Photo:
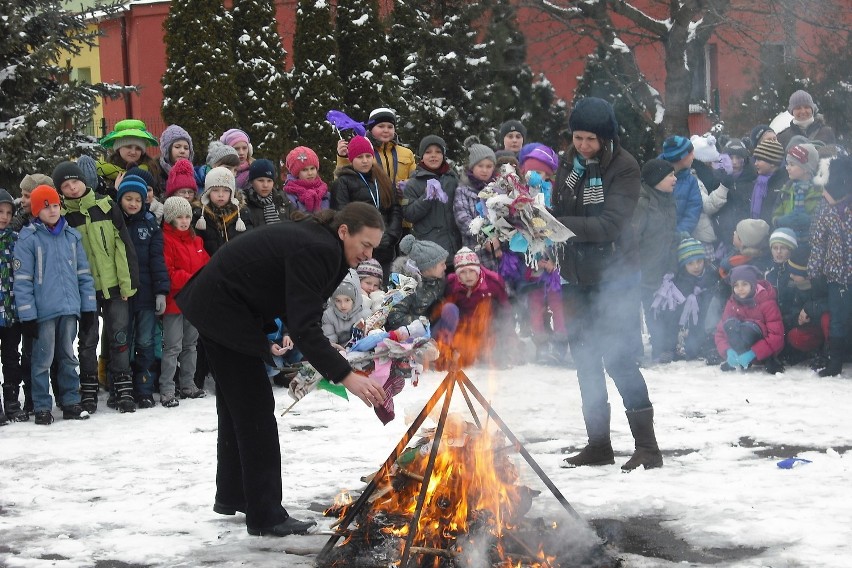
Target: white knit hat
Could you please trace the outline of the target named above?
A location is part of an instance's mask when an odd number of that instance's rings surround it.
[[[209,170],[205,177],[205,189],[201,196],[200,200],[202,204],[202,213],[195,225],[195,229],[203,231],[206,230],[206,220],[204,214],[205,209],[210,202],[209,196],[212,189],[219,187],[229,189],[231,197],[230,200],[239,210],[241,204],[239,200],[236,196],[236,184],[234,175],[230,169],[223,167],[216,167]],[[238,214],[235,227],[238,232],[242,232],[246,230],[245,224]]]

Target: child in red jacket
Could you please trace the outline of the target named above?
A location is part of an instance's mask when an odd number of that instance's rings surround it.
[[[499,358],[506,353],[507,342],[504,337],[494,338],[494,330],[512,330],[512,311],[504,281],[498,274],[481,266],[477,253],[464,246],[454,256],[455,272],[448,276],[445,298],[446,302],[444,310],[454,305],[458,312],[458,325],[452,344],[461,353],[460,364],[465,365],[472,363],[478,359],[491,360],[493,356],[498,358],[501,365],[508,361]],[[493,349],[499,338],[499,348],[496,352]],[[514,331],[509,331],[510,336],[514,336]]]
[[[731,371],[738,368],[747,369],[754,360],[766,361],[779,354],[784,347],[784,328],[781,313],[777,303],[775,290],[762,276],[758,269],[750,265],[740,265],[731,269],[730,280],[733,292],[725,307],[723,314],[716,329],[715,340],[718,352],[727,359],[721,366],[722,371]]]
[[[192,207],[184,197],[172,196],[164,202],[164,255],[172,287],[166,299],[166,309],[163,318],[163,348],[160,381],[160,400],[162,405],[169,408],[179,406],[179,401],[175,394],[175,385],[173,379],[179,360],[180,364],[180,398],[198,398],[204,396],[205,391],[197,387],[194,382],[196,363],[196,346],[199,333],[182,314],[174,299],[190,278],[208,262],[210,258],[200,237],[196,236],[191,229]]]

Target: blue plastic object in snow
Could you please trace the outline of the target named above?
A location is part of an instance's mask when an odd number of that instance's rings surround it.
[[[800,465],[812,463],[813,461],[802,458],[787,458],[777,462],[777,466],[782,469],[791,469]]]

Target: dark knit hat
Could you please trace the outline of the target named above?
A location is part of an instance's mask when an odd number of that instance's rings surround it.
[[[442,261],[446,261],[449,253],[442,247],[434,242],[422,240],[417,240],[414,236],[409,234],[404,237],[399,243],[400,251],[405,255],[409,256],[414,263],[421,272],[429,269]]]
[[[437,145],[440,149],[443,155],[446,157],[446,153],[447,145],[443,138],[437,135],[426,135],[420,142],[418,149],[418,155],[422,157],[430,145]]]
[[[170,197],[179,190],[184,189],[192,189],[197,191],[197,183],[194,170],[190,161],[182,158],[175,162],[168,175],[165,191],[166,197]]]
[[[125,175],[117,188],[116,201],[120,203],[123,196],[129,192],[137,192],[141,197],[143,205],[147,200],[148,187],[144,179],[136,175]]]
[[[53,183],[55,188],[61,189],[62,183],[69,180],[78,180],[85,183],[85,178],[84,174],[80,168],[75,162],[65,161],[56,166],[52,174]]]
[[[789,97],[788,111],[792,113],[795,108],[802,106],[808,106],[812,108],[814,114],[818,113],[818,107],[814,102],[812,96],[807,92],[803,90],[798,90]]]
[[[771,164],[778,165],[783,163],[785,154],[784,149],[777,140],[764,140],[757,145],[753,153],[754,160],[762,160]]]
[[[267,159],[256,159],[249,167],[249,182],[261,177],[275,180],[275,168],[273,162]]]
[[[500,137],[500,141],[502,144],[502,139],[511,132],[517,132],[521,134],[522,138],[526,139],[527,135],[527,131],[524,125],[519,120],[511,119],[502,123],[499,129]]]
[[[370,130],[379,123],[387,123],[396,124],[397,117],[393,110],[386,108],[377,108],[370,112],[366,125],[367,129]]]
[[[852,156],[840,156],[833,159],[829,162],[828,173],[828,178],[824,183],[824,187],[827,193],[836,201],[843,199],[852,193]]]
[[[731,285],[738,281],[746,281],[752,286],[751,296],[753,296],[756,291],[756,285],[758,280],[762,278],[761,272],[754,266],[748,264],[744,264],[732,268],[729,279]]]
[[[31,192],[30,210],[33,217],[37,217],[42,209],[49,205],[56,205],[60,204],[60,199],[57,190],[50,186],[46,185],[40,185]]]
[[[41,173],[34,173],[32,174],[27,174],[22,180],[19,185],[21,191],[31,192],[40,185],[46,185],[53,186],[54,184],[53,180],[51,177]]]
[[[365,154],[374,154],[374,150],[372,145],[368,139],[362,136],[354,136],[348,143],[347,150],[348,160],[353,161],[358,156]]]
[[[139,167],[134,167],[127,170],[126,175],[134,175],[139,177],[146,183],[147,187],[151,188],[155,187],[155,182],[153,176],[146,170]]]
[[[737,139],[732,139],[724,146],[724,153],[725,153],[731,156],[737,156],[744,159],[744,160],[750,157],[748,149],[742,141]]]
[[[760,140],[763,135],[767,132],[774,132],[772,128],[768,125],[764,124],[759,124],[752,129],[749,136],[751,143],[751,147],[756,147]]]
[[[807,268],[811,250],[807,243],[801,246],[792,251],[788,260],[788,269],[790,273],[807,278],[808,274]]]
[[[89,156],[84,155],[77,159],[77,165],[83,173],[83,180],[87,187],[93,188],[97,188],[99,184],[99,179],[97,171],[97,164],[95,160]]]
[[[569,118],[568,124],[571,132],[584,131],[593,133],[601,138],[611,140],[617,137],[618,125],[614,111],[610,103],[597,97],[586,97],[576,102]]]
[[[192,217],[192,206],[188,200],[179,196],[171,196],[165,200],[163,208],[163,219],[165,223],[172,223],[179,217]]]
[[[12,208],[12,215],[14,215],[16,211],[16,207],[14,199],[11,195],[6,189],[0,188],[0,203],[9,203]]]
[[[793,229],[783,227],[777,229],[771,233],[769,241],[770,246],[774,244],[781,244],[792,250],[798,249],[798,242],[796,234]]]
[[[694,150],[692,142],[687,138],[680,136],[670,136],[663,142],[661,158],[671,162],[677,162]]]
[[[764,248],[770,233],[770,228],[767,222],[761,219],[744,219],[736,225],[736,232],[744,248],[752,248],[757,249]]]
[[[682,240],[677,247],[677,257],[679,265],[682,267],[692,261],[701,259],[706,260],[707,256],[704,245],[696,239],[690,237]]]
[[[670,174],[675,171],[670,161],[660,159],[651,159],[642,166],[641,173],[641,179],[649,186],[653,188]]]
[[[384,280],[384,272],[380,263],[376,260],[371,258],[359,263],[356,269],[359,278],[362,279],[368,277],[375,277],[380,280]]]

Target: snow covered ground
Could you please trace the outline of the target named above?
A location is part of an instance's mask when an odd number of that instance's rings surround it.
[[[586,518],[643,529],[643,522],[664,530],[690,554],[668,556],[669,560],[632,553],[623,554],[628,566],[701,566],[718,551],[742,551],[738,558],[712,561],[718,567],[841,567],[852,563],[852,452],[852,382],[848,369],[843,378],[821,379],[805,368],[774,377],[763,373],[727,374],[698,362],[680,362],[645,370],[656,413],[657,435],[667,461],[663,469],[622,474],[619,468],[632,450],[632,441],[615,387],[609,384],[613,410],[613,444],[619,456],[614,467],[560,469],[564,453],[583,444],[585,437],[574,370],[532,365],[496,372],[476,368],[466,371],[576,510]],[[101,410],[87,422],[57,420],[49,428],[21,422],[0,429],[0,567],[19,567],[254,566],[259,567],[310,566],[327,537],[318,535],[277,539],[248,536],[241,515],[226,517],[213,513],[216,431],[215,398],[183,401],[177,409],[156,408],[122,416],[104,406],[102,394]],[[283,454],[285,504],[293,516],[317,519],[323,529],[331,523],[315,510],[330,503],[339,490],[362,488],[360,477],[377,469],[406,430],[405,415],[416,415],[444,375],[427,372],[416,389],[409,386],[397,397],[397,419],[385,427],[361,401],[347,402],[326,392],[313,392],[278,422]],[[555,518],[565,513],[547,491],[537,498],[539,508]],[[781,458],[799,456],[813,462],[786,471],[775,465]],[[284,389],[275,389],[279,412],[291,402]],[[522,463],[525,482],[537,487],[535,474]],[[466,411],[462,397],[453,397],[454,408]]]

